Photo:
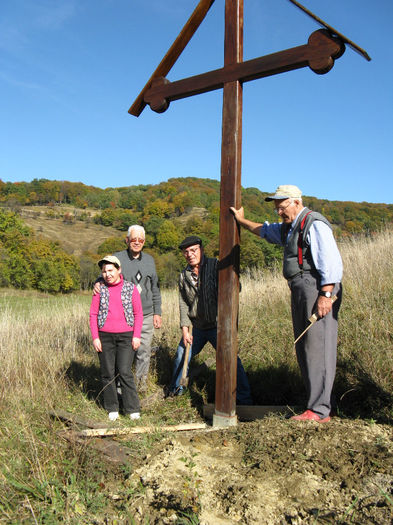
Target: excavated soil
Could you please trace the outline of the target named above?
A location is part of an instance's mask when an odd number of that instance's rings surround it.
[[[135,511],[135,522],[156,524],[197,523],[207,525],[252,524],[313,524],[322,523],[393,524],[393,432],[391,426],[335,418],[327,424],[293,422],[274,415],[263,420],[251,423],[241,423],[233,429],[173,435],[142,460],[141,464],[126,482],[132,486],[142,487]]]

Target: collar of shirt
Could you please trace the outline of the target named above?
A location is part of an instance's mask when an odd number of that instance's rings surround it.
[[[291,235],[294,228],[295,227],[300,215],[304,209],[304,207],[303,207],[296,216],[294,220],[292,222],[287,235],[287,240],[289,239]]]
[[[191,275],[191,277],[193,281],[196,286],[198,285],[200,272],[202,265],[204,262],[204,255],[203,255],[199,266],[199,270],[198,274],[195,273],[194,268],[189,265],[187,265],[187,271],[189,271]]]
[[[139,257],[134,257],[131,252],[130,250],[127,250],[128,255],[130,260],[142,260],[142,256],[143,252],[141,251],[138,256]]]

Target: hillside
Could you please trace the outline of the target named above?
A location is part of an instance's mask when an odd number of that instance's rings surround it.
[[[84,253],[88,252],[94,254],[96,254],[99,247],[106,238],[113,237],[117,237],[122,240],[125,236],[124,232],[121,232],[112,227],[85,221],[74,220],[70,221],[64,221],[63,216],[67,213],[71,213],[68,207],[59,206],[57,210],[61,217],[57,218],[51,218],[46,215],[51,208],[43,206],[31,208],[23,207],[20,211],[20,215],[24,222],[30,227],[34,229],[37,234],[53,241],[59,242],[67,253],[80,257]],[[80,213],[84,210],[79,210],[72,208],[72,213]]]
[[[59,243],[66,253],[80,259],[83,286],[90,286],[92,277],[96,272],[97,255],[112,252],[124,248],[124,235],[130,225],[138,223],[145,227],[147,234],[145,249],[155,257],[161,285],[166,288],[174,285],[183,263],[177,247],[184,236],[195,234],[201,236],[207,256],[218,256],[220,200],[220,184],[216,180],[187,177],[173,179],[154,185],[143,185],[103,189],[65,181],[34,180],[30,182],[5,183],[0,180],[0,205],[14,212],[40,236]],[[380,231],[393,224],[393,205],[330,201],[304,195],[304,205],[323,214],[332,224],[336,238],[340,241],[357,234],[369,234]],[[241,271],[252,268],[273,268],[281,258],[281,248],[261,241],[248,232],[242,232],[241,251]],[[242,201],[249,219],[259,222],[277,220],[272,205],[264,200],[267,193],[255,188],[242,188]]]

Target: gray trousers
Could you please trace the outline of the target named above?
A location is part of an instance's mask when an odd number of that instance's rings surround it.
[[[326,316],[318,320],[300,340],[296,345],[296,353],[298,362],[307,393],[307,409],[311,410],[321,416],[326,418],[331,412],[331,396],[336,370],[338,316],[341,300],[341,284],[336,284],[333,291],[338,297],[331,312]],[[309,324],[308,318],[314,313],[318,295],[319,286],[317,277],[309,273],[305,273],[296,277],[288,282],[291,292],[291,306],[294,335],[295,340]]]
[[[148,376],[149,370],[150,361],[151,353],[151,344],[153,336],[154,331],[153,320],[153,314],[149,314],[144,316],[142,329],[141,336],[141,343],[136,353],[135,360],[135,375],[136,383],[142,383],[146,382]]]

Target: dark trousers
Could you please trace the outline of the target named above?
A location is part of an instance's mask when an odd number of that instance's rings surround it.
[[[116,333],[112,333],[100,331],[99,336],[102,346],[102,352],[98,352],[101,370],[101,376],[103,388],[104,406],[108,412],[119,411],[119,405],[116,384],[116,372],[120,382],[124,412],[128,414],[141,411],[133,374],[131,369],[135,356],[135,352],[132,348],[132,342],[133,332]]]
[[[217,328],[203,330],[193,327],[193,342],[190,349],[189,361],[201,352],[204,346],[209,342],[215,350],[217,347]],[[237,379],[236,402],[241,405],[251,405],[253,404],[250,387],[246,373],[239,357],[237,357]],[[179,388],[185,355],[185,346],[182,338],[181,339],[175,356],[173,372],[171,383],[170,390],[174,392]]]

